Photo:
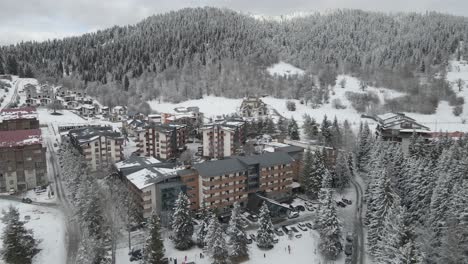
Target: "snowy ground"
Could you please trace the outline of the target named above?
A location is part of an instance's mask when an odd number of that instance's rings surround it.
[[[10,87],[8,87],[8,91],[7,93],[4,89],[0,89],[0,98],[3,98],[3,102],[0,103],[0,110],[4,108],[10,102],[12,98],[15,93],[15,86],[17,79],[14,75],[11,81],[5,79],[1,79],[0,81],[10,85]]]
[[[48,203],[57,203],[57,200],[55,195],[52,195],[52,192],[50,192],[51,188],[50,184],[48,187],[47,185],[47,189],[45,192],[37,193],[33,190],[31,190],[27,191],[25,195],[22,197],[25,197],[30,198],[33,202]],[[51,183],[52,185],[54,184],[52,183]]]
[[[66,230],[64,216],[58,209],[21,203],[19,202],[0,200],[0,210],[7,210],[10,205],[16,206],[19,210],[22,221],[27,214],[32,218],[26,223],[26,227],[33,230],[35,238],[42,240],[39,245],[41,251],[34,259],[32,264],[62,264],[66,263],[66,259],[65,238]],[[0,229],[3,233],[4,224],[0,222]],[[0,263],[3,263],[1,259]]]
[[[249,244],[249,253],[250,259],[242,263],[263,264],[273,264],[296,263],[318,263],[322,261],[318,253],[317,245],[319,237],[318,232],[309,230],[304,232],[301,231],[302,237],[298,238],[294,237],[291,241],[286,235],[278,237],[279,241],[272,250],[262,250],[257,247],[255,243]],[[169,258],[177,258],[178,262],[176,263],[183,263],[186,256],[188,262],[193,261],[198,264],[211,264],[211,259],[207,256],[200,260],[200,253],[202,250],[196,247],[186,251],[181,251],[175,250],[173,243],[167,237],[164,242],[166,250],[166,256]],[[117,251],[117,264],[130,264],[128,253],[128,248],[122,248]],[[289,244],[291,247],[291,254],[288,254],[287,249]],[[341,263],[338,259],[336,263]],[[166,238],[168,234],[165,234]]]
[[[285,76],[285,77],[293,75],[303,75],[305,71],[290,64],[282,61],[281,61],[267,68],[267,71],[270,75],[275,76]]]

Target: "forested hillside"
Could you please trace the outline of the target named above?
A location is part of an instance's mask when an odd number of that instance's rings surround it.
[[[468,38],[468,18],[433,13],[421,14],[398,14],[392,15],[354,10],[344,10],[281,21],[261,20],[232,11],[213,8],[196,8],[152,16],[133,26],[116,27],[81,36],[39,43],[28,42],[0,48],[0,72],[36,77],[80,89],[85,89],[109,105],[135,103],[161,97],[169,101],[179,101],[208,94],[239,97],[251,94],[269,94],[279,97],[290,97],[298,99],[306,95],[317,103],[328,101],[328,84],[335,84],[337,73],[352,73],[371,83],[405,91],[409,94],[437,101],[451,95],[448,88],[444,85],[431,80],[436,72],[444,68],[449,57],[454,54],[460,58],[468,51],[461,43]],[[279,60],[284,60],[302,68],[309,74],[284,78],[274,78],[265,73],[265,68]],[[429,84],[421,85],[420,78],[429,79]],[[106,97],[110,91],[117,96]],[[421,112],[431,112],[425,109],[415,109]],[[405,104],[412,103],[410,99],[406,98]]]

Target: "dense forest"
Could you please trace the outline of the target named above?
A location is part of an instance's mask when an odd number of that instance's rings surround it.
[[[434,78],[434,74],[444,69],[450,56],[463,57],[468,51],[461,43],[468,38],[468,18],[435,13],[417,14],[388,14],[355,10],[339,10],[323,14],[318,13],[304,17],[278,21],[258,19],[232,11],[213,8],[193,8],[171,12],[150,17],[135,25],[112,28],[80,36],[42,42],[25,42],[0,48],[0,73],[11,73],[69,86],[76,89],[86,89],[107,105],[124,104],[136,105],[143,101],[160,98],[175,102],[208,94],[238,97],[255,94],[268,94],[278,97],[301,99],[305,96],[317,104],[328,102],[328,85],[335,85],[337,73],[348,73],[358,76],[370,84],[406,91],[409,95],[418,95],[419,100],[412,102],[414,96],[409,96],[393,103],[404,110],[406,105],[429,102],[433,105],[452,96],[447,84]],[[308,73],[303,77],[271,77],[264,70],[280,59],[302,68]],[[434,109],[421,106],[416,111],[429,113]],[[107,97],[110,91],[116,96]],[[421,77],[429,81],[421,82]]]

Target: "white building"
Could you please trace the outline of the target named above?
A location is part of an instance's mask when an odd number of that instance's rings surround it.
[[[222,121],[224,122],[210,124],[206,125],[202,128],[203,140],[203,156],[209,158],[221,158],[231,156],[237,153],[242,146],[245,142],[245,138],[244,131],[245,123],[242,121]]]

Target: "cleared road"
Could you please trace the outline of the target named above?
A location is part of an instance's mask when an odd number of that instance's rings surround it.
[[[363,192],[362,188],[359,183],[354,179],[356,178],[351,178],[351,183],[356,190],[356,205],[354,233],[353,252],[353,264],[361,264],[365,263],[365,255],[364,234],[362,217],[363,211]],[[356,177],[356,175],[353,176]]]

